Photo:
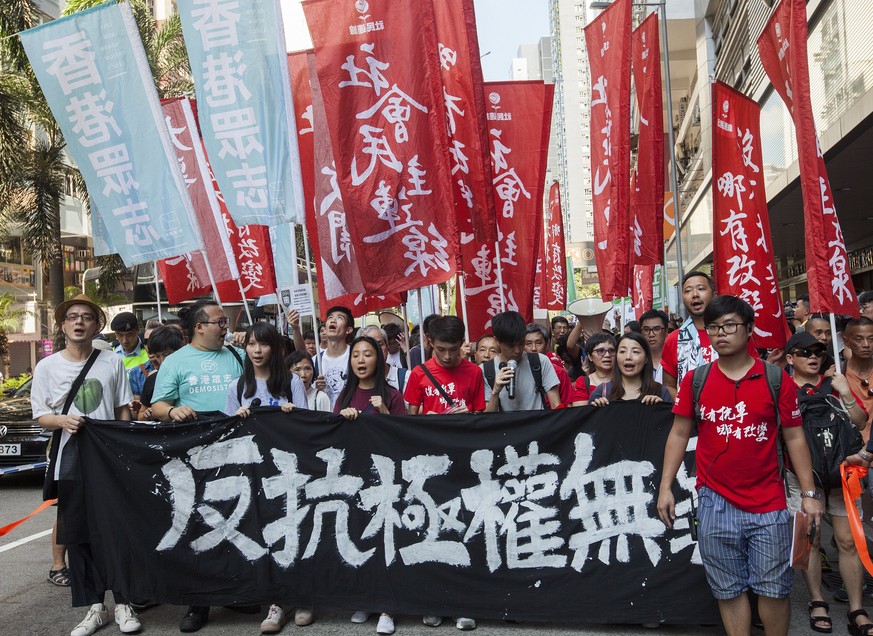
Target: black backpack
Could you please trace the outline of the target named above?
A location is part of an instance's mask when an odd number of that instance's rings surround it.
[[[539,355],[536,353],[526,352],[535,384],[535,390],[542,400],[544,411],[550,408],[547,398],[547,394],[543,386],[542,371]],[[484,380],[493,391],[493,388],[496,376],[496,366],[493,358],[482,363]]]
[[[836,402],[837,398],[833,397],[831,378],[825,378],[817,389],[808,384],[798,390],[798,400],[803,421],[803,425],[811,455],[815,482],[817,486],[825,490],[841,488],[840,465],[846,457],[856,453],[864,446],[861,434],[851,421],[848,415]]]

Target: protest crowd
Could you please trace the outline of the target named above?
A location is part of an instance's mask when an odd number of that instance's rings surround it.
[[[797,405],[813,402],[843,416],[841,460],[868,467],[873,447],[863,448],[873,397],[866,384],[873,362],[873,307],[868,294],[861,296],[862,317],[846,321],[836,336],[843,373],[836,372],[830,352],[835,339],[825,318],[804,314],[802,299],[788,327],[794,332],[783,350],[756,350],[752,307],[735,296],[716,296],[713,280],[703,272],[690,272],[683,283],[683,302],[690,317],[678,327],[662,310],[650,310],[623,328],[592,332],[581,317],[571,326],[560,316],[547,329],[510,310],[493,316],[490,333],[470,343],[459,317],[431,315],[423,323],[421,341],[410,340],[389,311],[386,325],[359,328],[350,309],[339,305],[328,310],[320,343],[311,331],[301,332],[299,316],[290,311],[287,337],[266,321],[234,333],[220,304],[202,300],[180,311],[180,322],[150,327],[141,335],[136,315],[120,314],[111,323],[116,343],[113,349],[99,334],[106,321],[104,310],[82,294],[58,306],[56,318],[66,339],[66,348],[36,365],[32,395],[34,417],[54,434],[46,495],[59,496],[55,558],[49,578],[57,585],[71,585],[73,605],[89,607],[86,617],[70,634],[88,636],[111,620],[84,527],[88,524],[75,502],[81,487],[66,469],[65,443],[92,419],[135,420],[143,426],[228,416],[249,417],[254,409],[272,407],[292,416],[296,409],[328,410],[352,422],[362,414],[404,415],[475,414],[583,407],[607,409],[612,401],[673,402],[674,424],[666,448],[657,510],[668,528],[675,520],[672,484],[694,426],[698,428],[698,538],[706,574],[729,633],[739,633],[751,623],[749,592],[757,597],[757,615],[770,633],[786,633],[791,585],[789,511],[802,510],[819,526],[826,511],[835,534],[851,633],[866,634],[873,626],[862,606],[863,570],[849,526],[838,483],[822,476],[822,451],[811,420],[822,413]],[[810,628],[821,632],[831,627],[828,603],[823,600],[818,548],[803,574],[810,593]],[[261,624],[262,633],[277,633],[289,619],[302,626],[314,621],[316,607],[286,608],[274,603]],[[114,589],[115,619],[123,634],[142,628],[135,608],[148,607],[148,599],[128,599]],[[192,606],[179,623],[182,632],[198,631],[208,622],[210,607]],[[784,480],[776,466],[778,427],[788,455]],[[378,617],[377,634],[394,633],[394,618],[385,612]],[[473,617],[454,617],[458,630],[476,629]],[[423,616],[424,625],[439,626],[444,617]],[[371,614],[357,610],[350,620],[365,623]],[[555,354],[556,342],[565,342],[566,360]],[[418,356],[424,361],[412,367],[401,364]],[[693,384],[702,369],[707,371],[699,388]],[[238,605],[237,611],[254,612],[258,608]],[[103,388],[81,392],[83,383]]]
[[[474,535],[481,574],[497,579],[505,544],[507,586],[535,570],[573,581],[583,568],[620,567],[640,558],[653,573],[693,571],[710,586],[694,585],[730,636],[747,636],[755,623],[769,636],[788,634],[794,569],[801,571],[808,594],[809,630],[831,634],[835,624],[822,586],[821,527],[832,527],[849,634],[872,636],[873,623],[863,607],[866,546],[859,520],[860,482],[873,460],[873,292],[856,293],[807,94],[806,52],[788,43],[808,40],[805,1],[781,0],[757,41],[762,66],[795,123],[803,196],[807,296],[783,305],[768,217],[759,105],[723,82],[712,83],[712,268],[684,259],[676,157],[672,157],[676,270],[665,264],[665,135],[661,84],[656,13],[635,28],[631,0],[616,0],[584,28],[590,74],[590,197],[599,300],[569,305],[573,269],[565,249],[560,183],[545,184],[555,84],[483,80],[472,1],[414,2],[307,0],[302,3],[313,49],[287,54],[277,1],[198,0],[178,6],[196,102],[188,91],[160,100],[129,3],[108,3],[15,34],[88,191],[95,247],[132,265],[153,264],[157,320],[125,310],[112,316],[84,292],[52,308],[64,344],[35,365],[31,393],[33,418],[52,434],[43,496],[58,503],[48,581],[70,589],[72,605],[86,612],[70,636],[88,636],[114,622],[123,634],[143,630],[142,611],[156,604],[186,604],[178,630],[195,633],[219,618],[209,603],[259,617],[262,634],[314,623],[320,610],[286,580],[315,563],[325,510],[333,514],[332,547],[319,552],[332,576],[372,577],[348,606],[353,624],[375,620],[377,634],[394,634],[396,608],[365,596],[403,566],[441,581],[468,574]],[[154,490],[173,518],[162,540],[146,547],[156,568],[178,547],[208,562],[222,541],[235,545],[218,560],[256,563],[259,590],[244,602],[218,603],[234,591],[173,588],[166,598],[140,598],[111,568],[131,556],[134,547],[104,555],[97,546],[107,535],[85,482],[103,468],[86,462],[99,431],[198,440],[161,466]],[[362,476],[339,473],[356,448],[324,445],[297,455],[293,441],[312,449],[338,430],[401,438],[397,427],[509,435],[513,428],[572,418],[581,424],[570,444],[546,426],[524,441],[526,458],[507,442],[499,469],[493,448],[464,448],[474,483],[451,500],[415,509],[440,518],[432,527],[397,511],[400,483],[368,485],[370,506],[363,505]],[[239,494],[239,518],[223,518],[219,505],[195,505],[195,470],[256,470],[264,454],[246,428],[266,424],[275,475],[222,475],[202,488],[210,502],[230,502],[231,482],[263,485],[253,516],[283,507],[286,516],[260,528],[263,545],[236,528],[252,493]],[[450,447],[439,457],[371,455],[372,475],[401,479],[424,501],[423,481],[448,473]],[[583,430],[587,418],[629,413],[660,432],[611,447],[618,456],[595,466],[595,435]],[[495,600],[481,616],[457,599],[440,617],[418,599],[422,624],[437,628],[448,618],[462,632],[503,611]],[[369,520],[358,536],[383,543],[365,552],[346,539],[351,514]],[[496,505],[508,498],[491,472],[516,478],[512,525]],[[322,411],[323,419],[281,449],[281,421],[297,428]],[[278,311],[274,321],[252,318],[249,300],[270,298]],[[298,489],[314,499],[333,487],[346,497],[295,508]],[[668,315],[667,289],[654,299],[655,276],[676,286],[675,315]],[[441,523],[455,522],[462,502],[470,519],[450,529],[463,540],[440,540]],[[290,526],[312,511],[305,551]],[[631,170],[631,83],[636,93],[635,170]],[[317,480],[301,465],[313,455],[327,467]],[[399,547],[393,541],[402,524],[420,542]],[[422,293],[455,297],[430,303],[432,315],[423,316]],[[406,316],[412,292],[420,305],[414,326]],[[235,325],[225,311],[231,302],[246,309]],[[188,543],[179,539],[196,524],[207,533]],[[642,580],[642,600],[664,592]],[[523,594],[545,594],[538,577]],[[652,624],[670,622],[672,605]],[[557,500],[552,519],[542,501]],[[603,477],[615,465],[628,473]],[[161,319],[162,304],[178,313]]]

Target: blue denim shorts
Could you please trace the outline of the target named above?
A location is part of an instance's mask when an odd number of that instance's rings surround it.
[[[790,566],[791,531],[787,509],[763,513],[750,513],[735,508],[720,495],[703,486],[698,492],[699,548],[705,571],[714,596],[721,601],[736,598],[749,589],[761,596],[772,598],[786,598],[790,596],[792,585],[792,570]]]

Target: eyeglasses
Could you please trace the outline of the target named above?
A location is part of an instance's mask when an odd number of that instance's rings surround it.
[[[226,328],[229,324],[229,320],[227,317],[223,317],[215,321],[203,321],[198,324],[215,324],[222,328]]]
[[[96,316],[94,314],[86,313],[69,313],[71,314],[66,314],[65,319],[68,322],[74,323],[81,319],[85,322],[92,322],[96,320]]]
[[[797,357],[806,358],[815,357],[821,359],[825,358],[825,352],[822,350],[815,349],[817,350],[804,349],[800,348],[794,350],[791,354]]]
[[[665,329],[663,326],[656,326],[652,327],[642,327],[642,333],[646,335],[654,334],[658,334]]]
[[[613,348],[597,348],[592,351],[592,353],[596,354],[601,357],[613,356],[616,350]]]
[[[714,324],[706,325],[705,330],[708,335],[715,336],[720,332],[722,332],[727,335],[731,335],[736,333],[739,327],[745,323],[732,323],[725,323],[721,325]]]

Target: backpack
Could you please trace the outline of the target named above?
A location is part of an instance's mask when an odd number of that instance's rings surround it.
[[[536,353],[526,352],[535,384],[535,391],[539,394],[542,401],[544,410],[548,410],[549,406],[543,385],[542,374],[542,369],[540,361],[539,354]],[[496,376],[496,366],[493,358],[483,363],[483,372],[485,381],[492,390]]]
[[[812,466],[816,485],[826,491],[841,487],[840,465],[846,457],[856,453],[864,446],[861,434],[851,421],[847,413],[836,404],[832,391],[831,378],[825,378],[817,389],[806,385],[798,391],[798,400],[804,428],[812,459]]]
[[[779,397],[784,371],[779,367],[764,360],[765,375],[774,405],[775,413],[775,421],[779,437],[777,441],[777,464],[779,477],[784,478],[785,466],[785,453],[784,442],[781,437],[781,417],[779,411]],[[694,421],[695,427],[701,419],[700,405],[700,397],[706,380],[712,367],[717,362],[711,362],[694,369],[692,379],[692,396],[694,411]]]

